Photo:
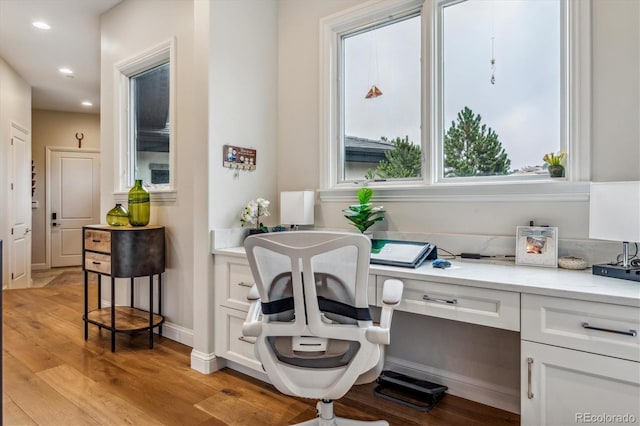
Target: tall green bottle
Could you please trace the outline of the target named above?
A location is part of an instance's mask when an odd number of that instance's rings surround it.
[[[134,185],[128,193],[128,202],[129,222],[131,226],[144,226],[149,223],[150,213],[150,197],[148,191],[143,187],[141,179],[136,179]]]

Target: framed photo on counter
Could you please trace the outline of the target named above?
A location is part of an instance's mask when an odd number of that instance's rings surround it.
[[[558,227],[518,226],[516,232],[516,265],[552,267],[557,267],[558,251]]]

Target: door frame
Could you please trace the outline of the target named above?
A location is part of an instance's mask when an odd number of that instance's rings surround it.
[[[7,252],[8,258],[9,279],[8,280],[7,288],[14,288],[12,275],[15,255],[13,248],[13,235],[12,230],[14,222],[14,214],[12,209],[9,209],[8,218],[9,219],[8,248]],[[32,288],[31,269],[32,256],[31,256],[33,240],[32,239],[32,206],[29,202],[28,212],[29,222],[25,236],[28,240],[26,274],[27,288]],[[32,148],[31,131],[25,127],[10,119],[10,140],[13,139],[14,131],[20,132],[24,134],[28,148],[25,152],[29,155],[26,166],[27,170],[31,170]],[[8,167],[9,173],[8,175],[9,181],[14,181],[15,167],[12,160],[12,149],[10,144],[9,149],[9,162]],[[13,190],[8,190],[7,205],[11,205],[13,201]],[[28,188],[31,189],[31,180],[30,178]]]
[[[51,156],[52,152],[87,153],[100,153],[100,149],[90,148],[78,148],[59,146],[46,146],[46,180],[45,185],[46,189],[45,202],[46,206],[45,211],[45,262],[47,270],[51,268],[51,189]]]

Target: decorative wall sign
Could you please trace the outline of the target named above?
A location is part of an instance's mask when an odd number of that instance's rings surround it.
[[[254,149],[240,147],[229,145],[223,145],[223,167],[245,170],[256,170],[256,150]]]
[[[558,231],[557,227],[518,226],[516,233],[516,264],[534,266],[557,267],[557,263],[558,243],[557,239]]]

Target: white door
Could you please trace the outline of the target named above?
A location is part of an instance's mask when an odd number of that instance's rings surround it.
[[[11,223],[9,256],[10,262],[10,281],[9,288],[25,288],[30,287],[31,243],[31,141],[26,131],[17,127],[12,123],[11,129],[10,162],[10,217]]]
[[[521,425],[565,425],[590,423],[611,424],[635,424],[640,418],[640,363],[632,361],[526,341],[522,341],[521,348],[522,365],[521,386]]]
[[[51,267],[82,265],[82,226],[100,223],[100,200],[99,191],[100,185],[99,152],[92,150],[70,150],[51,148],[47,148],[47,163],[49,174],[48,182],[49,202],[47,207],[48,225],[50,232],[50,251]]]

